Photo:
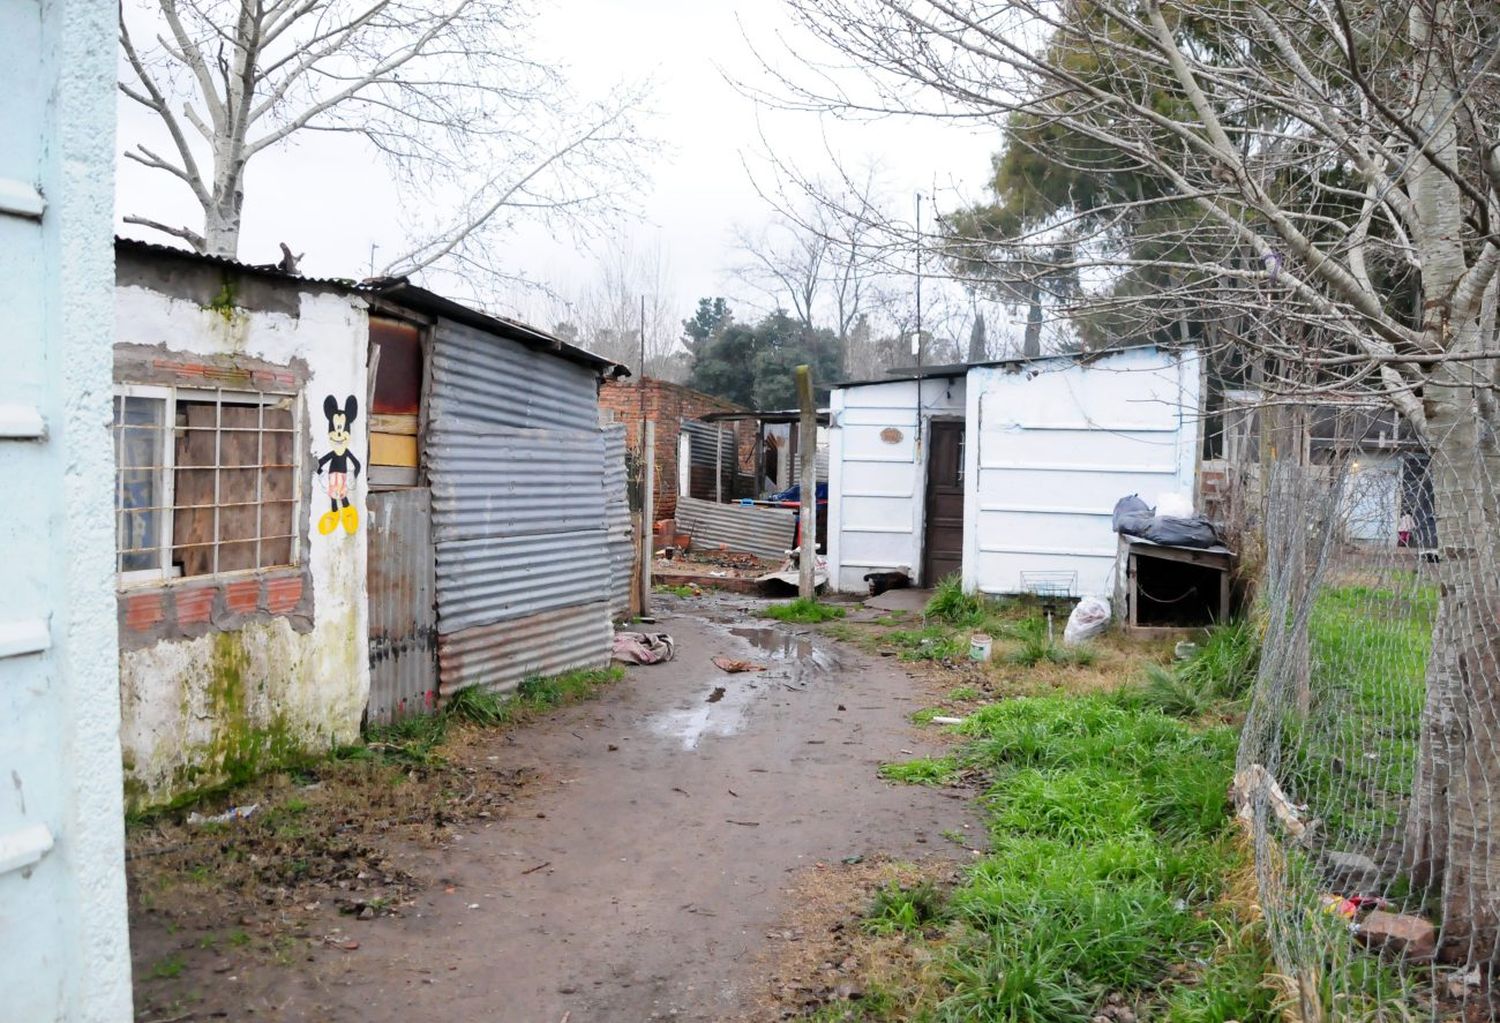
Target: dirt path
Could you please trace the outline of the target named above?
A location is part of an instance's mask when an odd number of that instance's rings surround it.
[[[659,627],[677,639],[677,658],[671,664],[636,668],[599,700],[567,708],[536,724],[498,736],[487,757],[540,775],[502,818],[466,828],[443,849],[404,849],[394,858],[409,873],[437,880],[397,917],[366,921],[329,917],[359,948],[309,947],[304,961],[260,965],[208,980],[196,1019],[213,1015],[215,1004],[239,1005],[228,1016],[304,1021],[562,1021],[724,1020],[757,1017],[766,984],[758,957],[770,931],[793,910],[787,891],[811,870],[836,868],[845,857],[950,858],[964,854],[940,835],[969,821],[967,803],[952,792],[883,783],[875,773],[880,762],[930,750],[906,719],[930,697],[895,664],[789,627],[765,628],[731,598],[713,598],[661,616]],[[768,671],[730,675],[711,665],[715,654],[761,661]]]

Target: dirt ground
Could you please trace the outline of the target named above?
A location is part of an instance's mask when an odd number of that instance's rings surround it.
[[[463,743],[460,769],[440,782],[464,811],[431,814],[416,783],[402,797],[375,794],[315,844],[317,884],[304,884],[294,816],[275,847],[252,850],[253,882],[216,895],[214,875],[165,879],[162,869],[185,829],[165,824],[133,835],[132,935],[139,1020],[259,1019],[297,1021],[598,1021],[782,1019],[822,1000],[858,996],[858,965],[837,938],[877,884],[906,870],[941,879],[972,853],[951,838],[980,833],[965,792],[885,783],[876,774],[880,763],[935,751],[943,742],[936,730],[912,727],[908,717],[940,694],[940,682],[909,676],[901,664],[815,634],[757,619],[753,600],[727,595],[685,601],[659,600],[659,626],[677,640],[677,659],[666,665],[636,667],[599,697],[512,730],[472,733]],[[317,798],[291,781],[265,797],[285,810]],[[725,674],[710,662],[717,654],[766,664],[764,672]],[[236,853],[234,823],[215,835],[223,853]]]

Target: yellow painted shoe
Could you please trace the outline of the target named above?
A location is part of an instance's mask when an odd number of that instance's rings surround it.
[[[359,524],[359,515],[357,509],[351,505],[343,508],[341,514],[343,527],[348,533],[352,534],[357,531]]]
[[[318,529],[321,535],[327,535],[334,531],[339,522],[339,516],[336,511],[330,510],[322,515],[318,522]]]

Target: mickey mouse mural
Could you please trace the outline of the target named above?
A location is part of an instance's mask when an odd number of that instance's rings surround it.
[[[326,471],[326,480],[322,483],[331,503],[331,509],[318,519],[319,534],[328,535],[341,523],[348,534],[358,530],[359,518],[358,510],[350,505],[348,498],[352,475],[356,479],[361,469],[361,463],[349,448],[351,424],[357,419],[358,403],[353,395],[348,396],[341,409],[334,395],[325,396],[323,407],[328,426],[328,439],[331,449],[318,459],[315,475],[322,477]]]

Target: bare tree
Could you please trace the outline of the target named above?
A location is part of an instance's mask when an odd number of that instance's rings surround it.
[[[670,260],[661,246],[637,247],[619,236],[597,257],[594,273],[573,299],[555,304],[550,316],[554,322],[567,323],[574,329],[576,343],[633,368],[636,374],[677,381],[686,375],[685,352],[681,351],[679,303],[671,289]],[[641,357],[644,336],[645,363]]]
[[[1325,397],[1375,398],[1398,410],[1433,454],[1442,584],[1407,836],[1407,862],[1414,879],[1440,895],[1447,952],[1473,962],[1494,957],[1500,926],[1500,848],[1487,838],[1500,784],[1500,762],[1489,745],[1500,717],[1500,580],[1496,579],[1500,350],[1496,329],[1500,253],[1500,153],[1494,138],[1500,118],[1500,27],[1494,6],[1474,0],[1318,0],[1090,1],[1016,0],[788,0],[802,27],[872,72],[873,93],[824,92],[827,77],[782,80],[800,106],[923,114],[989,124],[1101,188],[1086,206],[1063,196],[1038,224],[1077,232],[1068,250],[1037,258],[1036,273],[1075,272],[1092,283],[1074,308],[1108,318],[1117,332],[1183,328],[1193,339],[1253,350],[1267,368],[1264,385],[1304,401]],[[1047,236],[1032,232],[1009,239],[1040,254]],[[1276,366],[1298,366],[1298,373],[1277,378]]]
[[[120,40],[127,70],[119,89],[158,120],[168,144],[134,140],[124,156],[183,183],[203,210],[201,227],[172,224],[138,213],[125,221],[166,233],[207,254],[235,257],[239,246],[249,164],[259,155],[308,132],[355,135],[391,166],[411,210],[438,210],[410,226],[420,233],[410,252],[389,263],[386,273],[413,273],[435,265],[494,271],[497,262],[478,236],[510,226],[521,215],[577,225],[586,217],[612,211],[638,180],[643,139],[636,122],[642,89],[625,87],[606,103],[578,104],[560,73],[530,55],[530,9],[522,0],[143,0],[136,6],[121,5]]]

